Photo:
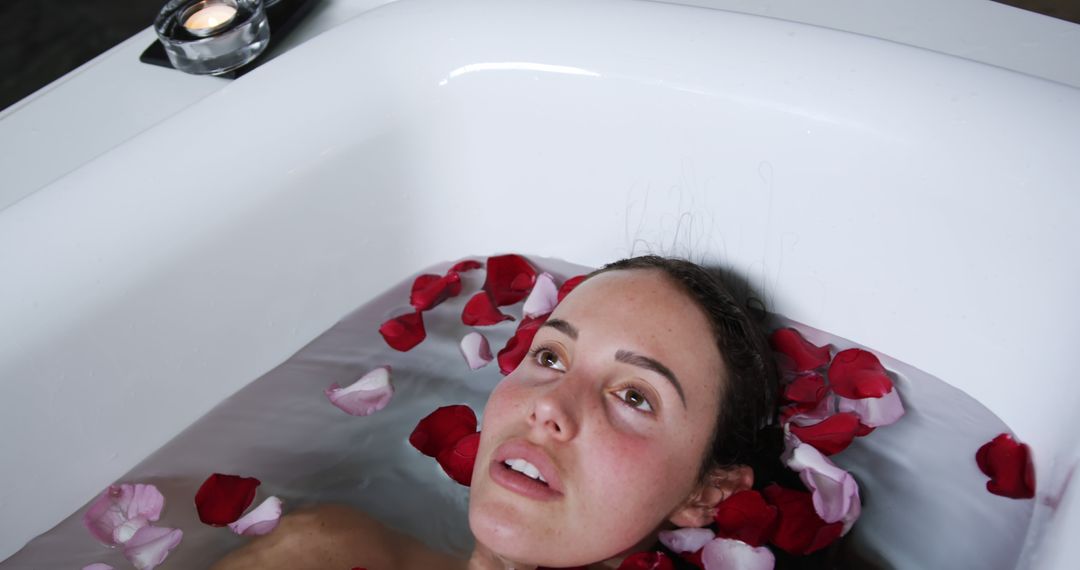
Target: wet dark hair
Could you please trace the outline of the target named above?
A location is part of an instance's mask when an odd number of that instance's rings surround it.
[[[700,468],[699,479],[703,481],[709,472],[715,468],[748,465],[755,469],[756,484],[773,474],[758,473],[763,463],[776,463],[775,433],[761,429],[772,423],[776,410],[778,380],[775,362],[759,318],[755,318],[748,299],[740,302],[723,281],[720,272],[683,259],[646,255],[624,259],[608,264],[590,274],[589,277],[610,271],[646,269],[659,270],[692,299],[707,316],[723,363],[718,418]]]

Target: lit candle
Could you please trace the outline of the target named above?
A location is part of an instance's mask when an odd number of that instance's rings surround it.
[[[237,11],[236,7],[227,3],[211,1],[198,3],[184,20],[183,26],[189,32],[198,36],[208,36],[228,24],[235,18]]]

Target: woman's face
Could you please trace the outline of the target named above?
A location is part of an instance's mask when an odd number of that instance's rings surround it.
[[[630,550],[660,526],[697,489],[697,476],[718,412],[722,364],[706,315],[659,270],[623,270],[599,274],[581,284],[561,303],[535,337],[530,355],[494,389],[483,413],[481,438],[471,490],[469,517],[475,539],[500,557],[518,563],[551,566],[574,566],[606,560]]]

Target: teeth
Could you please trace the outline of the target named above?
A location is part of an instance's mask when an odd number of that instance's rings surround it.
[[[512,469],[521,473],[531,478],[536,479],[546,484],[547,482],[541,474],[538,468],[524,459],[516,458],[504,461],[504,464]]]

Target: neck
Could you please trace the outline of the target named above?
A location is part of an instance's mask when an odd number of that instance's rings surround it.
[[[515,563],[499,556],[483,545],[478,542],[466,566],[466,570],[536,570],[536,566]]]
[[[499,556],[478,542],[463,570],[538,570],[537,566],[533,565],[516,563]],[[588,569],[604,570],[617,568],[626,556],[622,555],[603,562],[587,565]]]

